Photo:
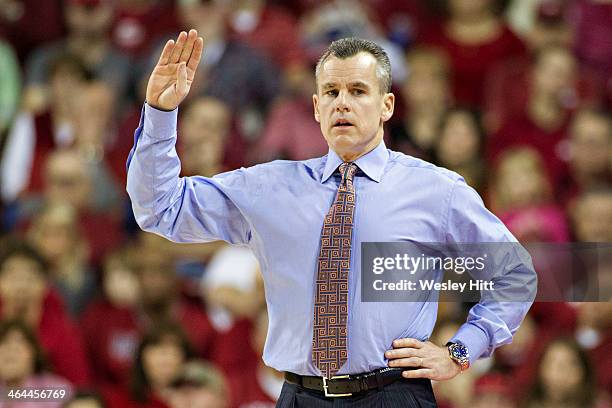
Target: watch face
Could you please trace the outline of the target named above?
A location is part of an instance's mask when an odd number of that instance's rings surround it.
[[[451,350],[453,357],[454,357],[458,359],[464,359],[468,357],[467,347],[460,345],[454,345],[456,346],[452,347],[452,352]]]

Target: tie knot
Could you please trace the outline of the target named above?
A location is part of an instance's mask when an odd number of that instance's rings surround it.
[[[353,178],[358,168],[357,167],[354,162],[345,162],[340,165],[339,170],[342,176],[342,183],[347,182],[351,182],[352,184]]]

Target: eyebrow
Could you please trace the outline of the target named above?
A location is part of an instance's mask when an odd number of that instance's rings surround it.
[[[349,87],[353,87],[369,89],[371,87],[365,83],[361,81],[356,81],[348,84]],[[335,88],[339,85],[337,83],[329,82],[322,85],[322,89],[326,89]]]

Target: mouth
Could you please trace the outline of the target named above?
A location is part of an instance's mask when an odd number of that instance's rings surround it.
[[[335,128],[348,128],[354,126],[351,122],[345,119],[337,119],[333,126]]]

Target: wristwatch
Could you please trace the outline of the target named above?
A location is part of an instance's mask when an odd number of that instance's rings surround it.
[[[456,363],[460,366],[462,372],[468,369],[470,365],[469,360],[469,353],[467,348],[464,344],[457,342],[448,342],[446,345],[448,349],[450,358]]]

